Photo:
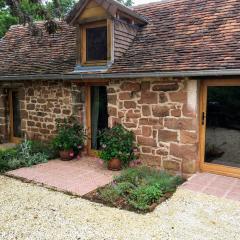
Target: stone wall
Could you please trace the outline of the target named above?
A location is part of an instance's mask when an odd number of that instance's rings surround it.
[[[186,175],[194,173],[196,170],[198,155],[197,143],[198,139],[197,114],[197,82],[184,79],[158,79],[124,81],[112,80],[108,86],[109,118],[109,123],[110,127],[117,123],[121,123],[127,128],[135,133],[136,137],[136,141],[140,147],[142,161],[147,165],[168,170],[174,173],[183,173]]]
[[[21,105],[22,125],[22,130],[27,134],[28,138],[33,139],[49,140],[56,132],[56,119],[61,118],[65,118],[69,117],[73,115],[79,119],[79,121],[83,123],[84,115],[84,98],[82,88],[71,83],[66,81],[35,81],[29,82],[30,81],[24,83],[25,98]]]
[[[56,118],[63,118],[71,116],[75,116],[80,122],[84,124],[85,114],[84,92],[85,92],[83,87],[77,86],[74,83],[61,81],[26,81],[17,84],[22,86],[20,87],[12,86],[10,83],[6,83],[0,87],[0,142],[7,142],[9,135],[9,116],[7,94],[9,88],[19,89],[21,122],[22,133],[23,137],[26,136],[30,139],[47,140],[51,139],[56,132]]]
[[[141,151],[141,158],[144,163],[150,166],[168,170],[174,173],[184,173],[186,177],[196,171],[198,156],[198,143],[197,110],[197,82],[193,80],[181,79],[147,79],[141,80],[135,79],[133,80],[111,80],[108,86],[108,98],[109,126],[111,127],[117,123],[121,123],[128,129],[134,132]],[[31,139],[49,140],[56,132],[55,120],[58,118],[64,118],[73,115],[78,118],[81,123],[85,124],[85,88],[68,81],[26,81],[21,83],[21,117],[22,131]],[[6,115],[7,109],[6,103],[7,95],[7,91],[0,87],[0,137],[1,141],[6,141],[8,134],[8,127],[6,123],[9,122]]]

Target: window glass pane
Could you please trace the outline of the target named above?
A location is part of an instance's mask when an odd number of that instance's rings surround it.
[[[89,61],[103,60],[107,60],[107,27],[99,27],[95,28],[90,28],[86,29],[86,60]]]
[[[209,86],[207,94],[207,106],[206,139],[205,162],[215,164],[217,164],[234,167],[240,167],[240,108],[240,87],[236,86]]]
[[[12,101],[13,117],[13,136],[15,137],[19,137],[20,139],[21,135],[21,125],[20,108],[20,103],[19,99],[18,92],[13,91],[12,94]]]

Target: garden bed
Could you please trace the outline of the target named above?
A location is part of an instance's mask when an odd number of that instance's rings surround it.
[[[116,177],[112,183],[98,189],[85,195],[84,198],[94,202],[101,203],[108,206],[127,210],[132,211],[139,213],[145,213],[153,211],[155,208],[157,206],[172,196],[178,186],[184,182],[182,178],[178,176],[172,176],[165,172],[144,167],[138,167],[136,168],[130,168],[122,171],[121,176]]]
[[[24,140],[22,143],[17,145],[10,148],[2,149],[0,149],[0,173],[3,173],[7,171],[13,170],[24,167],[29,167],[40,163],[44,163],[51,159],[52,159],[56,158],[57,154],[56,152],[50,144],[34,141]]]

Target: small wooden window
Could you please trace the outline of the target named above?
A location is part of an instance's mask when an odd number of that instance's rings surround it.
[[[101,27],[91,28],[86,28],[86,60],[89,61],[96,61],[107,60],[107,27],[105,26]]]
[[[21,123],[20,104],[19,95],[19,91],[17,90],[11,90],[13,89],[9,90],[9,109],[10,127],[10,142],[12,142],[16,143],[20,142],[22,136]]]
[[[111,47],[112,41],[111,24],[109,24],[108,19],[104,21],[91,23],[83,25],[82,24],[80,28],[81,30],[81,65],[104,65],[108,62],[107,61],[111,60]]]

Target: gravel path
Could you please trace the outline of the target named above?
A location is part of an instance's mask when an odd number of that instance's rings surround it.
[[[240,202],[222,199],[202,194],[198,194],[187,190],[179,189],[170,201],[164,203],[160,206],[152,213],[145,215],[141,215],[121,210],[106,207],[85,200],[49,190],[42,187],[18,181],[4,176],[0,176],[0,239],[8,240],[15,239],[33,240],[38,239],[43,240],[47,239],[51,240],[92,239],[111,240],[120,239],[143,240],[158,239],[165,240],[169,239],[186,240],[192,240],[225,239],[229,240],[236,239],[240,240]]]

